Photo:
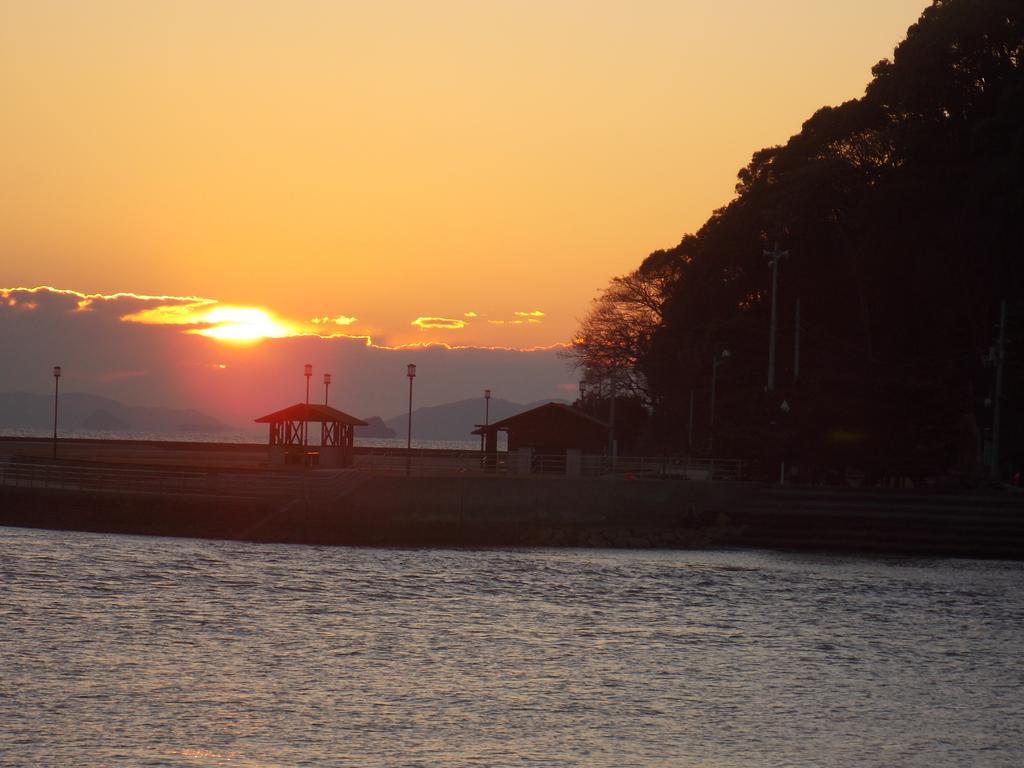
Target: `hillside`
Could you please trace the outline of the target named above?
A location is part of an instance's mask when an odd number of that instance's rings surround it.
[[[418,439],[472,441],[471,433],[477,424],[483,424],[485,417],[485,403],[483,398],[472,398],[434,406],[413,409],[413,432]],[[489,421],[494,422],[552,401],[544,400],[523,404],[493,397],[490,402]],[[406,435],[408,414],[401,414],[386,420],[385,424],[401,436]]]
[[[190,432],[223,432],[233,428],[210,415],[197,410],[141,406],[130,406],[112,399],[90,394],[69,392],[60,394],[58,420],[61,431],[130,431],[148,433],[170,434]],[[19,430],[48,430],[53,428],[53,396],[19,393],[0,393],[0,427]]]
[[[672,248],[650,254],[633,273],[614,279],[583,323],[570,354],[592,380],[604,380],[613,369],[622,390],[654,409],[648,430],[665,451],[687,450],[693,422],[693,450],[743,456],[775,469],[783,461],[819,478],[852,468],[871,477],[988,471],[999,398],[1003,477],[1024,462],[1024,411],[1017,396],[1024,384],[1024,366],[1016,340],[1024,336],[1024,71],[1024,5],[1018,0],[934,0],[889,58],[876,64],[862,97],[817,110],[785,144],[757,150],[738,176],[735,198]]]

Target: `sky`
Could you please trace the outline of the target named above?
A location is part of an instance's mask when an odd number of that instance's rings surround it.
[[[360,418],[380,416],[386,419],[406,412],[408,405],[407,363],[418,365],[414,386],[414,408],[474,398],[482,399],[484,389],[491,388],[495,397],[521,403],[550,399],[574,400],[579,386],[555,347],[529,351],[487,348],[451,348],[441,345],[397,349],[378,346],[356,337],[304,335],[243,343],[215,341],[198,333],[182,332],[181,327],[122,320],[160,307],[188,305],[167,297],[142,297],[130,294],[85,296],[71,291],[41,290],[0,290],[0,378],[0,392],[27,392],[53,396],[52,365],[62,365],[60,392],[84,392],[112,398],[128,405],[154,405],[198,409],[235,427],[251,427],[255,418],[304,400],[306,381],[302,372],[306,362],[313,366],[310,390],[310,402],[324,402],[323,373],[332,373],[328,404]]]
[[[923,0],[776,0],[648,0],[631,4],[598,0],[434,0],[427,2],[262,1],[9,0],[0,7],[0,288],[51,286],[85,295],[171,297],[163,303],[148,301],[124,325],[170,330],[215,352],[238,340],[270,339],[232,347],[231,354],[266,355],[275,338],[351,337],[380,350],[419,344],[524,350],[564,344],[609,278],[630,271],[654,249],[672,246],[732,197],[736,173],[760,147],[785,142],[818,107],[861,96],[875,62],[889,55],[926,4]]]

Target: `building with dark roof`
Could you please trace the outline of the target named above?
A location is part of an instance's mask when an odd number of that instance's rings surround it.
[[[553,402],[487,425],[479,425],[471,434],[484,436],[484,455],[497,453],[498,432],[507,432],[509,454],[540,456],[552,458],[562,457],[562,471],[572,471],[573,461],[566,465],[565,460],[575,454],[577,458],[583,455],[601,455],[607,450],[608,425],[604,422],[567,405]]]

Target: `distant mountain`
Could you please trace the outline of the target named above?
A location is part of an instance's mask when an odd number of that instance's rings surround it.
[[[80,427],[87,430],[106,431],[114,431],[130,429],[131,425],[110,413],[105,409],[97,409],[81,423]]]
[[[158,407],[129,406],[115,400],[90,394],[69,392],[60,394],[58,421],[60,430],[67,432],[80,430],[95,431],[128,431],[146,433],[172,434],[186,432],[223,432],[234,428],[207,414],[193,409],[178,409]],[[0,393],[0,427],[30,430],[51,429],[53,425],[53,396],[24,393]]]
[[[485,402],[483,398],[473,398],[440,405],[414,409],[412,417],[414,438],[436,440],[473,440],[471,433],[477,424],[483,424],[485,419]],[[549,402],[566,402],[557,400],[542,400],[523,404],[492,397],[488,414],[490,423],[509,417]],[[406,435],[408,414],[398,415],[386,420],[385,424],[399,435]]]
[[[387,426],[379,416],[372,416],[362,420],[367,422],[367,426],[363,427],[359,426],[355,427],[354,432],[354,437],[381,438],[393,438],[397,434],[395,430]]]

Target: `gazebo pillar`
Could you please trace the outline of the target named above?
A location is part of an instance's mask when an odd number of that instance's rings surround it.
[[[345,437],[347,430],[352,428],[340,421],[330,421],[323,424],[323,436],[320,454],[320,466],[338,468],[348,466],[350,462]]]

